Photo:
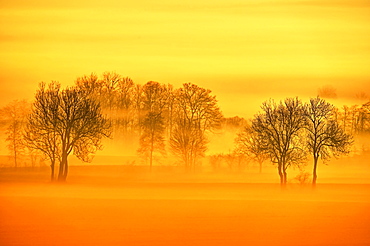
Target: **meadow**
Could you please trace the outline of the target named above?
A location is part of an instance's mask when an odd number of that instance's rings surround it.
[[[48,170],[44,169],[37,172],[0,172],[0,245],[249,245],[370,245],[370,184],[362,183],[321,183],[314,189],[309,185],[290,184],[283,190],[278,183],[269,182],[247,182],[246,176],[234,174],[230,175],[221,174],[215,175],[197,174],[187,175],[173,170],[150,173],[145,173],[141,170],[135,170],[120,172],[122,167],[71,167],[70,180],[63,184],[47,182]],[[268,168],[260,180],[269,173]]]

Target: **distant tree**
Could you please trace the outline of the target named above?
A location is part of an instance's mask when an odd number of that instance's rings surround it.
[[[325,85],[327,86],[324,86],[318,89],[318,96],[324,98],[331,99],[335,99],[337,98],[337,94],[336,90],[333,86],[329,85]]]
[[[76,87],[80,90],[86,93],[88,98],[98,101],[100,104],[102,109],[102,113],[108,117],[112,124],[112,129],[115,137],[122,136],[125,140],[129,140],[134,131],[135,121],[136,120],[134,100],[136,91],[134,82],[129,77],[124,77],[114,72],[104,72],[100,79],[96,74],[92,73],[91,75],[79,77],[76,81]]]
[[[180,122],[176,122],[176,126],[173,131],[170,141],[170,146],[172,151],[175,155],[179,157],[185,166],[185,170],[188,172],[195,171],[197,165],[197,161],[204,156],[207,149],[207,145],[208,141],[203,133],[197,128],[192,127],[188,128],[186,123]]]
[[[224,159],[223,154],[213,154],[215,155],[210,155],[209,158],[209,162],[212,167],[214,171],[216,171],[220,170],[222,165],[223,159]]]
[[[103,84],[102,82],[95,73],[91,73],[90,75],[86,75],[77,78],[75,83],[78,90],[84,91],[88,96],[89,97],[100,102],[102,99],[103,88]]]
[[[211,91],[204,89],[193,84],[188,83],[183,85],[183,87],[177,90],[175,94],[175,101],[174,128],[170,140],[170,145],[173,153],[177,155],[183,162],[187,171],[195,170],[199,158],[203,157],[207,148],[206,145],[208,141],[206,135],[206,133],[211,131],[219,126],[222,115],[217,104],[216,97],[211,95]]]
[[[29,118],[30,132],[27,137],[29,144],[41,150],[44,148],[50,149],[42,151],[52,160],[60,159],[58,181],[65,181],[68,174],[68,157],[72,152],[80,159],[84,161],[91,161],[90,154],[102,148],[101,139],[110,135],[110,122],[101,115],[100,104],[94,100],[87,97],[85,92],[73,87],[61,90],[59,85],[55,83],[51,83],[47,89],[42,83],[37,91],[33,109]],[[46,153],[52,152],[53,149],[56,149],[52,157]],[[51,141],[44,140],[51,137]]]
[[[231,171],[242,171],[246,166],[249,160],[246,157],[246,156],[238,152],[234,152],[236,151],[226,154],[222,155],[223,158]]]
[[[158,152],[163,155],[165,154],[164,133],[165,128],[164,125],[165,123],[163,115],[166,103],[166,87],[157,82],[150,81],[143,86],[143,109],[146,113],[143,120],[142,125],[142,129],[140,140],[140,147],[138,151],[141,155],[149,158],[150,171],[152,170],[153,160],[153,153]]]
[[[238,129],[238,130],[243,128],[246,124],[247,126],[247,121],[243,118],[237,117],[239,116],[236,116],[228,118],[224,118],[223,117],[222,122],[223,127],[230,128]]]
[[[142,121],[145,115],[144,105],[143,100],[144,96],[143,95],[143,86],[139,84],[136,84],[133,89],[133,98],[132,98],[134,113],[134,125],[136,129],[134,130],[138,130],[139,134],[140,135],[142,128],[141,129],[142,123]]]
[[[123,78],[121,78],[118,82],[117,90],[118,92],[118,102],[119,108],[123,109],[128,110],[132,104],[132,95],[135,84],[134,84],[133,80],[127,77]]]
[[[142,134],[139,140],[140,146],[138,153],[142,156],[149,159],[149,163],[150,171],[152,171],[153,160],[153,156],[155,152],[157,152],[164,156],[166,152],[165,151],[164,126],[164,122],[163,118],[160,113],[149,112],[145,118],[143,122],[143,129]]]
[[[263,103],[262,108],[261,106],[263,112],[257,114],[252,122],[252,130],[259,140],[261,140],[260,147],[269,157],[272,163],[276,162],[280,179],[280,183],[284,186],[287,182],[287,169],[293,165],[298,165],[305,159],[306,154],[303,148],[303,129],[305,125],[304,108],[301,101],[297,98],[288,98],[278,104],[271,100]]]
[[[311,174],[310,173],[305,171],[303,168],[299,168],[300,170],[298,171],[300,171],[298,175],[293,179],[297,181],[298,181],[300,185],[306,185],[304,184],[309,183],[310,178]]]
[[[117,91],[117,99],[116,99],[119,112],[118,114],[119,118],[119,124],[123,129],[123,134],[126,135],[131,131],[133,130],[134,120],[135,115],[134,114],[134,96],[135,90],[134,92],[135,85],[131,78],[125,77],[120,80],[118,84]]]
[[[7,126],[6,133],[7,137],[6,140],[9,144],[7,146],[10,152],[14,162],[14,167],[17,168],[19,164],[19,160],[21,155],[25,154],[25,147],[23,139],[23,136],[26,119],[29,112],[29,104],[24,100],[20,101],[16,100],[1,109],[1,114],[5,121]]]
[[[102,94],[103,97],[101,101],[103,107],[111,111],[116,107],[117,101],[116,102],[117,96],[117,91],[120,84],[122,80],[122,76],[114,72],[105,72],[101,81],[103,85],[103,89]]]
[[[174,126],[174,117],[176,109],[175,108],[175,90],[174,90],[172,85],[170,84],[169,83],[166,87],[165,93],[166,99],[166,104],[164,110],[164,114],[166,133],[166,138],[169,139],[172,134],[172,133]]]
[[[355,94],[355,98],[359,100],[360,101],[369,101],[370,98],[368,94],[362,91],[360,92],[359,92]]]
[[[350,134],[351,135],[358,133],[359,129],[359,120],[358,122],[361,112],[361,108],[358,107],[358,105],[354,105],[349,107],[345,105],[344,105],[341,112],[339,112],[339,120],[337,116],[337,119],[338,123],[339,123],[345,132]]]
[[[263,162],[269,158],[269,157],[265,151],[263,143],[264,143],[264,141],[261,137],[263,136],[252,130],[251,126],[247,125],[241,132],[237,134],[237,138],[235,139],[236,147],[236,152],[244,155],[248,157],[259,164],[259,172],[262,173],[262,168]]]
[[[166,93],[166,89],[165,85],[163,85],[157,82],[153,81],[149,81],[143,86],[142,91],[143,92],[142,96],[143,110],[146,112],[163,112],[166,104],[167,102]]]
[[[352,137],[348,134],[346,134],[344,130],[335,119],[333,116],[334,110],[334,106],[319,97],[310,99],[309,103],[305,105],[305,115],[307,118],[307,123],[305,127],[307,130],[307,143],[308,149],[314,160],[312,185],[315,186],[317,179],[317,171],[318,159],[327,160],[333,155],[336,156],[344,153],[348,153],[352,142]]]
[[[370,131],[370,102],[366,102],[368,103],[363,104],[357,111],[355,122],[356,128],[356,133],[369,133]]]

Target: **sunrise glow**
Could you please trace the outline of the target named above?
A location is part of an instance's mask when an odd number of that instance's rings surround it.
[[[50,0],[0,0],[0,245],[179,245],[328,246],[370,245],[370,140],[370,0],[364,0],[122,0]]]

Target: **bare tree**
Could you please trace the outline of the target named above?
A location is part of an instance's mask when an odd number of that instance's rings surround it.
[[[164,128],[165,121],[163,115],[167,99],[166,94],[166,87],[157,82],[151,81],[143,85],[143,109],[146,113],[142,123],[142,130],[140,140],[140,148],[138,149],[138,153],[145,157],[149,158],[150,171],[152,170],[153,160],[153,153],[158,152],[163,155],[165,154],[164,134],[165,126]]]
[[[339,119],[337,115],[336,118],[338,122],[341,126],[345,132],[351,135],[358,133],[360,125],[360,121],[359,120],[361,117],[362,108],[359,108],[358,105],[354,105],[349,107],[345,105],[345,107],[344,105],[341,112],[340,112],[336,109],[334,109],[334,112],[339,112]]]
[[[80,90],[86,93],[87,97],[99,102],[101,106],[103,114],[107,116],[112,123],[112,130],[115,136],[115,137],[122,136],[126,140],[131,138],[134,131],[134,128],[138,126],[136,125],[135,104],[135,84],[130,78],[122,76],[114,72],[105,72],[100,79],[94,72],[90,75],[77,78],[76,83],[76,87]]]
[[[103,97],[101,101],[102,105],[110,111],[112,111],[116,105],[117,94],[117,90],[122,80],[122,76],[114,72],[104,72],[103,75],[102,81],[103,87]]]
[[[101,148],[101,139],[110,135],[110,123],[101,113],[100,104],[91,98],[86,97],[86,93],[73,87],[64,90],[60,90],[58,85],[52,83],[47,90],[44,85],[40,85],[40,89],[37,91],[33,109],[29,119],[30,126],[34,125],[33,134],[29,136],[29,142],[33,143],[35,148],[48,148],[51,152],[55,147],[54,160],[59,157],[60,161],[58,179],[60,181],[65,181],[68,174],[68,157],[72,152],[80,159],[84,161],[91,161],[90,154],[95,152]],[[44,140],[49,137],[52,139],[51,143]],[[49,152],[44,149],[44,153]]]
[[[309,103],[305,107],[305,115],[308,119],[305,127],[307,130],[307,144],[309,152],[312,154],[314,162],[313,169],[313,176],[312,183],[314,187],[316,184],[318,159],[327,160],[333,155],[336,156],[344,153],[348,153],[349,149],[352,144],[352,137],[348,134],[345,133],[344,128],[340,127],[338,123],[333,116],[334,106],[319,97],[310,99]]]
[[[118,125],[123,128],[123,135],[125,136],[131,131],[134,129],[134,119],[135,115],[134,114],[134,92],[135,84],[130,78],[126,77],[120,80],[118,84],[117,93],[117,106],[119,111],[118,116]]]
[[[355,133],[369,133],[370,131],[370,102],[367,102],[360,107],[362,108],[357,109],[357,112],[355,122],[355,129],[356,129]]]
[[[166,98],[166,104],[164,110],[165,125],[166,131],[166,136],[168,140],[172,134],[173,129],[174,125],[175,105],[175,92],[172,85],[168,84],[166,87],[166,92],[165,90]]]
[[[140,144],[140,148],[138,149],[138,153],[145,158],[149,159],[149,163],[150,171],[152,171],[153,159],[155,151],[159,153],[163,156],[165,155],[165,150],[164,127],[164,121],[161,113],[149,112],[143,121],[143,131],[141,136],[139,140]]]
[[[54,181],[55,177],[55,168],[57,161],[61,162],[61,139],[57,132],[60,122],[59,123],[60,89],[60,84],[56,82],[52,82],[46,87],[45,83],[41,83],[40,87],[35,96],[35,100],[33,104],[32,112],[29,116],[24,137],[26,144],[29,149],[42,152],[46,159],[50,160],[51,176],[51,181]]]
[[[181,159],[185,166],[186,172],[195,171],[197,165],[200,158],[204,156],[207,149],[207,145],[208,141],[203,133],[198,129],[193,127],[189,128],[187,124],[180,124],[183,122],[176,122],[176,126],[173,131],[170,141],[170,144],[172,152]]]
[[[85,75],[76,79],[76,86],[79,90],[83,91],[90,97],[100,102],[102,99],[103,87],[103,83],[94,72],[89,75]]]
[[[288,98],[278,104],[277,104],[272,100],[265,102],[261,107],[263,112],[256,115],[252,122],[252,130],[257,134],[258,138],[263,141],[260,143],[261,148],[269,157],[272,163],[276,163],[280,179],[280,183],[284,186],[287,182],[287,169],[292,165],[299,165],[305,158],[306,154],[303,148],[303,128],[305,125],[304,109],[301,101],[297,98]]]
[[[170,141],[170,145],[173,152],[180,157],[184,164],[187,171],[193,170],[194,171],[197,164],[197,160],[201,157],[203,157],[207,147],[206,148],[207,140],[206,133],[218,127],[219,127],[222,115],[217,104],[215,96],[210,95],[211,91],[204,89],[193,84],[187,83],[175,93],[175,114],[174,127]]]
[[[335,87],[334,89],[334,87],[330,85],[325,85],[327,86],[324,86],[318,89],[318,96],[324,98],[332,99],[336,99],[337,97],[337,92]]]
[[[224,159],[223,154],[213,154],[215,155],[210,155],[209,158],[209,162],[212,167],[214,171],[219,171],[221,168],[223,160]]]
[[[29,112],[29,104],[24,100],[20,101],[16,100],[1,109],[1,113],[7,123],[7,127],[6,132],[7,136],[6,140],[9,144],[7,146],[10,152],[14,162],[14,167],[17,168],[19,164],[19,157],[25,153],[25,146],[23,141],[23,137],[24,128],[27,116]]]
[[[163,85],[157,82],[153,81],[149,81],[143,86],[142,90],[143,94],[142,93],[143,98],[142,100],[143,106],[143,110],[146,112],[163,112],[166,104],[167,104],[166,95],[166,89],[165,85]]]
[[[246,157],[246,156],[238,152],[234,152],[236,151],[226,154],[222,155],[223,158],[231,171],[241,171],[245,168],[249,161]]]
[[[65,181],[68,173],[68,156],[72,151],[80,159],[86,162],[91,161],[89,154],[93,153],[102,148],[101,141],[102,137],[109,137],[111,125],[107,119],[103,117],[100,107],[100,104],[93,100],[84,97],[84,93],[74,88],[67,88],[60,93],[60,108],[58,116],[58,125],[57,132],[61,139],[62,150],[61,153],[61,160],[58,178],[60,180]]]
[[[236,152],[244,155],[248,157],[259,164],[259,172],[262,173],[262,166],[264,161],[268,159],[269,156],[266,153],[263,146],[264,141],[261,137],[261,135],[256,132],[248,125],[239,133],[238,134],[236,140],[235,138],[236,148]]]
[[[136,84],[134,87],[133,92],[133,96],[132,101],[133,99],[134,117],[134,125],[136,129],[137,130],[138,130],[140,136],[141,130],[142,121],[145,115],[144,105],[143,100],[144,96],[143,95],[143,86],[139,84]]]

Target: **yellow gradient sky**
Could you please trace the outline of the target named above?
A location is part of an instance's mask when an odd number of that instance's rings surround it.
[[[14,99],[32,98],[39,82],[56,80],[65,85],[72,84],[76,77],[93,72],[100,74],[105,71],[113,71],[132,78],[137,84],[153,80],[178,86],[185,82],[191,82],[210,89],[217,95],[222,109],[226,116],[240,115],[249,116],[254,113],[262,101],[271,98],[279,98],[287,96],[315,96],[319,87],[330,84],[337,88],[339,97],[350,97],[361,91],[370,93],[370,0],[309,0],[305,1],[293,0],[270,1],[266,0],[218,0],[160,1],[138,0],[132,1],[96,0],[82,1],[70,0],[58,1],[36,0],[18,0],[6,1],[0,0],[0,107]]]

